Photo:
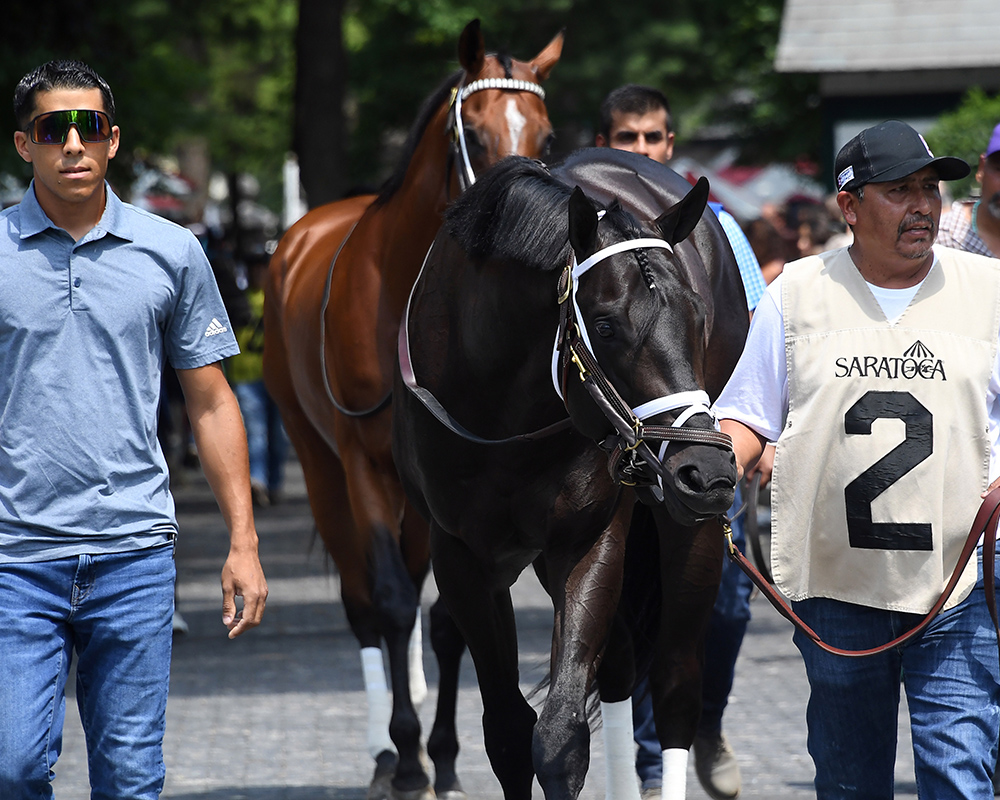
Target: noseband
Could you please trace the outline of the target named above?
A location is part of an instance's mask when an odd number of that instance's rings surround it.
[[[594,355],[585,324],[581,324],[582,314],[576,300],[579,278],[598,263],[618,253],[647,248],[674,249],[664,239],[640,238],[617,243],[600,250],[578,264],[572,250],[566,267],[560,275],[558,293],[560,321],[553,350],[552,365],[553,386],[565,404],[565,391],[572,364],[576,366],[580,381],[616,431],[599,444],[609,453],[609,472],[617,482],[627,485],[648,487],[659,502],[664,498],[662,480],[665,470],[662,463],[669,443],[675,441],[712,445],[732,450],[732,437],[717,430],[686,428],[685,423],[696,414],[708,414],[715,423],[708,395],[704,390],[689,390],[659,397],[632,409],[623,399],[607,377]],[[645,425],[644,420],[659,414],[680,409],[681,411],[670,426]],[[658,451],[654,452],[649,442],[659,442]]]
[[[465,191],[477,181],[469,156],[464,131],[464,121],[462,115],[462,103],[474,93],[482,90],[491,89],[533,93],[544,101],[545,97],[544,89],[538,83],[510,78],[490,78],[477,80],[462,87],[457,86],[452,90],[451,107],[453,116],[452,127],[452,145],[458,152],[461,162],[457,175],[461,192]]]

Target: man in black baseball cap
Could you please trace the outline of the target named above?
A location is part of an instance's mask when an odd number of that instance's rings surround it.
[[[924,279],[933,264],[933,247],[941,213],[939,181],[963,178],[970,173],[970,166],[960,158],[935,157],[921,135],[906,123],[890,120],[862,131],[842,148],[836,159],[835,171],[838,188],[837,202],[854,235],[850,256],[860,273],[869,283],[888,289],[910,288]]]
[[[866,129],[845,146],[836,160],[839,208],[855,233],[853,245],[788,263],[757,306],[742,356],[714,407],[722,431],[730,435],[740,471],[752,468],[768,442],[777,442],[772,483],[771,567],[775,582],[801,620],[828,645],[856,652],[885,646],[934,608],[958,562],[985,489],[1000,484],[1000,348],[1000,266],[995,259],[933,245],[942,207],[938,180],[965,177],[970,167],[958,158],[936,158],[913,128],[894,120]],[[816,800],[892,798],[901,681],[907,696],[918,794],[930,798],[985,798],[993,795],[991,779],[1000,728],[1000,664],[980,567],[975,556],[961,573],[945,611],[909,640],[861,659],[827,652],[800,630],[793,634],[809,679],[808,750],[814,761]],[[996,563],[993,552],[980,553],[977,560]]]

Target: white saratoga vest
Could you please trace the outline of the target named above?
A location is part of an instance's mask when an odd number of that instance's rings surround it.
[[[994,363],[1000,326],[1000,272],[996,261],[945,248],[935,248],[939,259],[899,320],[890,324],[845,248],[789,264],[783,272],[783,308],[789,403],[785,424],[778,441],[773,476],[772,517],[772,571],[779,589],[793,600],[822,597],[893,610],[925,614],[940,595],[955,566],[987,483],[990,450],[985,396]],[[976,559],[972,559],[947,606],[953,606],[968,594],[976,580]]]

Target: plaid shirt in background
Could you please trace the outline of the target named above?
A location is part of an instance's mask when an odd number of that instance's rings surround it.
[[[735,256],[744,286],[748,308],[752,313],[767,287],[757,259],[749,242],[735,218],[722,208],[721,204],[710,202],[709,205],[716,214],[728,239]]]
[[[972,228],[970,222],[971,214],[966,214],[966,208],[974,208],[976,200],[961,200],[953,202],[951,210],[942,214],[940,221],[936,243],[940,245],[990,257],[998,258],[989,248]]]

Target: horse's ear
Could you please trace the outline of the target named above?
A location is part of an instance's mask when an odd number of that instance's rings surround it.
[[[539,81],[547,79],[554,65],[559,61],[563,47],[564,37],[564,30],[561,30],[543,50],[530,62],[538,77]]]
[[[485,45],[480,26],[480,21],[477,17],[468,23],[460,36],[458,51],[460,63],[468,75],[474,76],[479,74],[483,67],[485,59]]]
[[[570,196],[569,207],[569,240],[579,263],[596,249],[596,245],[598,218],[597,211],[592,203],[578,185]]]
[[[696,184],[684,197],[657,219],[655,223],[661,232],[664,239],[672,245],[687,238],[694,229],[704,213],[709,194],[709,181],[704,177],[700,177]]]

